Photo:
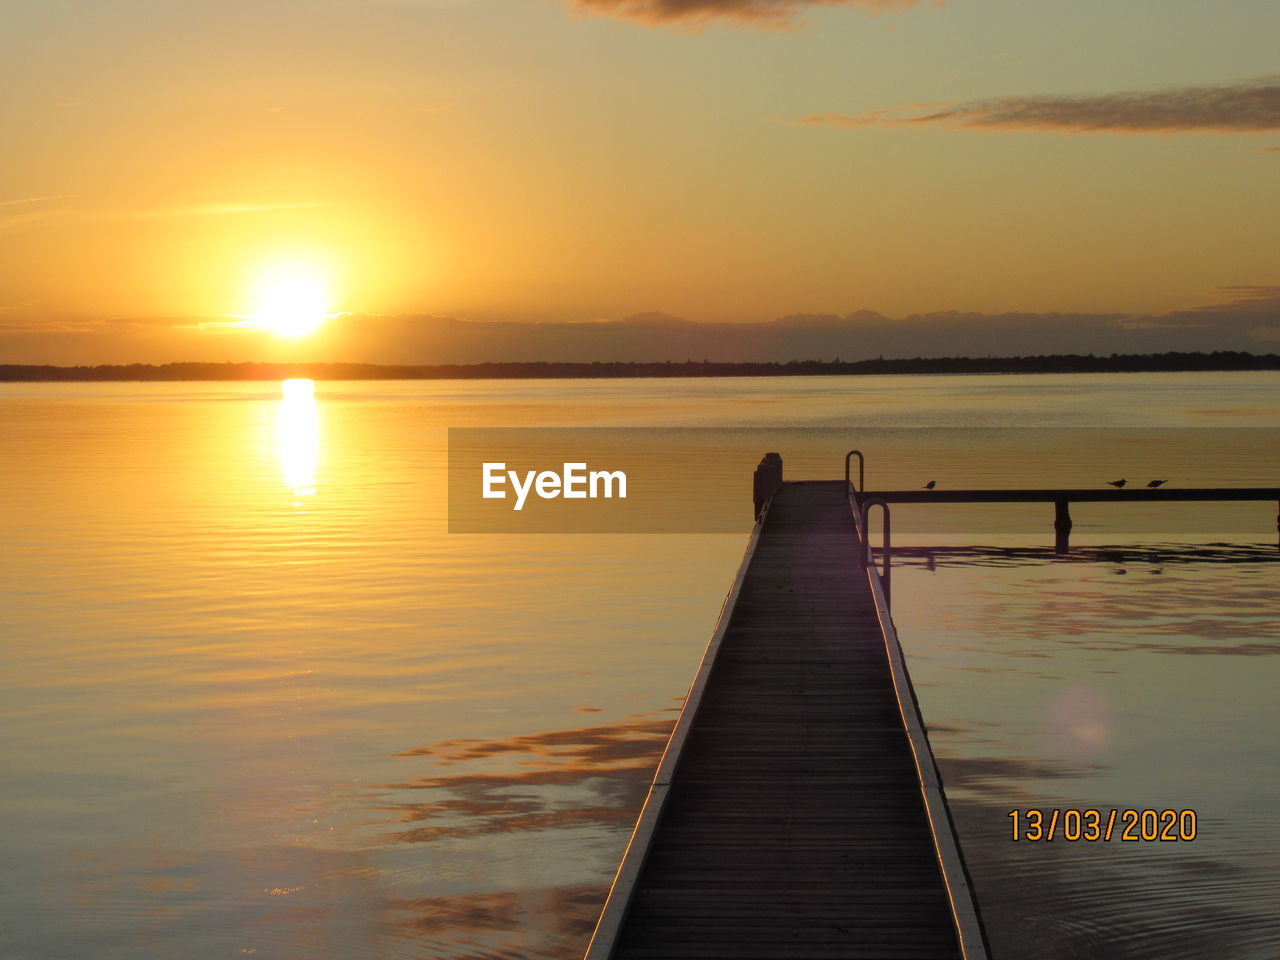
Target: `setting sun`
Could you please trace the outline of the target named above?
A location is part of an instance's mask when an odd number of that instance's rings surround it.
[[[316,332],[328,318],[331,311],[331,298],[327,279],[316,268],[295,264],[286,264],[270,268],[260,275],[254,291],[254,308],[250,316],[251,323],[284,338],[299,338]]]

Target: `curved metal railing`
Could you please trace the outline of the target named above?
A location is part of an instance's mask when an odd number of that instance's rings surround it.
[[[848,452],[845,457],[845,465],[844,478],[847,490],[850,483],[851,469],[850,459],[856,455],[859,461],[859,477],[857,486],[854,491],[859,495],[865,492],[865,459],[863,454],[860,450],[854,449]]]
[[[887,606],[891,606],[890,574],[891,570],[891,517],[888,503],[877,497],[872,497],[859,504],[861,520],[862,536],[860,560],[863,567],[875,570],[879,577]],[[882,543],[880,568],[876,570],[871,554],[869,518],[871,507],[880,507],[882,511]]]

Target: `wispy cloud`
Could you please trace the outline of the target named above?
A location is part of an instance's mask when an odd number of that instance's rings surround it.
[[[0,217],[0,235],[13,231],[29,223],[47,219],[55,214],[51,212],[35,212],[33,213],[4,217]]]
[[[193,217],[219,216],[318,208],[332,205],[328,203],[306,202],[276,204],[232,203],[189,205],[141,210],[124,213],[106,214],[106,216],[118,216],[130,219],[161,219]]]
[[[0,207],[4,207],[34,204],[50,201],[63,199],[67,199],[69,195],[52,195],[48,196],[39,196],[0,201]]]
[[[803,125],[851,128],[890,125],[935,126],[974,129],[1012,129],[1066,132],[1149,133],[1251,133],[1280,131],[1280,73],[1226,84],[1093,95],[1046,95],[1012,96],[970,102],[910,104],[851,115],[828,113],[808,115],[797,122]]]
[[[55,218],[71,218],[81,221],[141,221],[242,215],[321,208],[333,206],[328,202],[274,203],[221,203],[180,205],[164,207],[129,209],[104,209],[88,207],[79,208],[62,205],[49,205],[51,201],[69,199],[69,195],[34,197],[0,201],[0,208],[13,207],[17,212],[0,214],[0,235],[30,223]]]
[[[29,197],[0,201],[0,208],[13,208],[13,212],[0,213],[0,236],[19,228],[26,224],[61,215],[64,211],[59,207],[47,205],[54,201],[68,199],[67,195],[50,195]]]
[[[1280,319],[1280,286],[1266,285],[1236,285],[1218,288],[1226,298],[1224,302],[1190,308],[1182,313],[1245,316],[1261,315],[1274,319]]]
[[[888,11],[916,6],[920,0],[573,0],[578,7],[590,12],[632,20],[650,26],[700,26],[712,20],[724,20],[762,29],[784,29],[795,25],[797,16],[807,8],[840,4],[860,7],[875,11]]]

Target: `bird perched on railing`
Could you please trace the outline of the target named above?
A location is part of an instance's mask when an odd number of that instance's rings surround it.
[[[1151,480],[1145,485],[1149,488],[1157,488],[1167,482],[1166,480]]]
[[[924,485],[923,489],[932,490],[936,487],[937,481],[935,480],[931,480]]]
[[[1108,484],[1117,488],[1122,488],[1127,484],[1127,479],[1122,478],[1122,479],[1107,482]]]

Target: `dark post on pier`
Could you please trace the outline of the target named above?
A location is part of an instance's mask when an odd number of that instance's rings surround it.
[[[765,454],[752,478],[755,528],[662,759],[588,948],[587,960],[799,960],[984,959],[989,956],[983,926],[902,652],[889,612],[890,504],[1053,502],[1056,551],[1069,550],[1071,502],[1280,501],[1280,488],[1088,490],[1084,489],[866,491],[863,453],[849,452],[843,481],[784,482],[782,457]],[[880,568],[874,565],[866,528],[874,505],[882,508]],[[860,460],[856,487],[849,472],[854,455]]]
[[[764,455],[754,472],[753,479],[753,502],[754,516],[758,521],[763,514],[765,506],[781,486],[783,466],[781,456],[772,452]]]

